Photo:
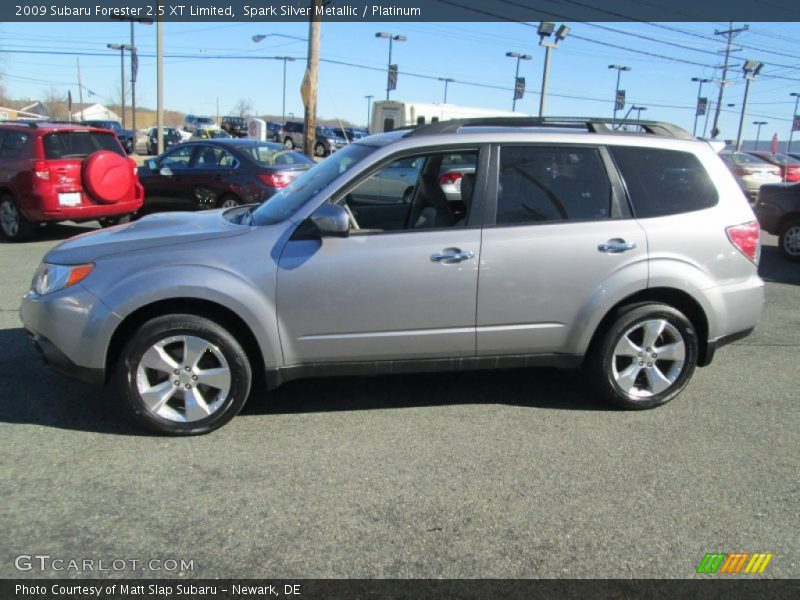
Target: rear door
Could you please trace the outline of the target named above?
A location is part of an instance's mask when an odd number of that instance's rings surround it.
[[[622,201],[622,190],[605,149],[596,147],[567,145],[509,145],[495,148],[493,162],[497,167],[497,176],[491,179],[487,207],[487,226],[483,231],[477,313],[477,349],[480,356],[569,352],[570,335],[587,321],[586,307],[606,295],[617,292],[624,282],[647,282],[647,247],[645,234]]]

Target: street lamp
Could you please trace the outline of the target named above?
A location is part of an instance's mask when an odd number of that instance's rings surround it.
[[[617,98],[619,95],[619,90],[621,75],[621,71],[631,71],[631,67],[626,66],[622,65],[609,65],[608,68],[617,70],[616,89],[615,93],[614,106],[614,110],[613,117],[612,126],[616,120],[617,110],[618,112],[617,103]]]
[[[795,127],[795,120],[799,118],[797,114],[798,110],[798,102],[800,102],[800,93],[796,92],[793,92],[789,94],[791,97],[795,97],[795,107],[794,112],[792,116],[792,121],[790,129],[789,139],[787,147],[787,153],[791,151],[791,146],[793,134]]]
[[[752,60],[746,60],[742,69],[746,84],[740,119],[738,132],[737,136],[736,151],[740,151],[742,146],[742,138],[744,121],[747,107],[750,85],[752,81],[760,72],[764,68],[764,63]]]
[[[633,105],[631,108],[631,111],[637,111],[637,120],[641,120],[641,112],[647,110],[647,107]]]
[[[121,70],[121,117],[123,130],[125,127],[125,79],[124,56],[124,52],[127,50],[135,52],[135,47],[127,44],[118,44],[108,43],[106,48],[113,50],[120,50]]]
[[[694,123],[693,132],[693,136],[696,136],[697,123],[699,114],[699,109],[702,90],[703,83],[707,83],[713,81],[710,79],[696,77],[692,77],[691,80],[699,83]],[[707,103],[706,104],[705,111],[706,115],[709,113]],[[705,135],[705,129],[704,131],[704,137]]]
[[[441,78],[441,77],[437,79],[444,82],[444,98],[443,103],[447,104],[447,95],[448,83],[456,81],[454,79],[450,78]]]
[[[757,132],[754,150],[758,151],[758,143],[759,145],[761,127],[769,123],[766,121],[753,121],[753,124],[757,126]]]
[[[519,66],[521,60],[531,60],[532,56],[525,54],[521,54],[517,52],[510,51],[505,53],[507,57],[516,58],[516,67],[514,83],[514,87],[512,105],[512,111],[515,111],[515,107],[517,98],[517,82],[519,78]]]
[[[363,97],[368,100],[367,101],[367,129],[369,129],[369,127],[371,119],[371,105],[372,99],[375,97],[372,95],[367,95]]]
[[[132,121],[132,129],[134,133],[134,140],[136,133],[136,85],[138,70],[138,59],[134,49],[131,53],[131,99]],[[151,18],[143,17],[112,16],[110,19],[130,22],[130,47],[135,49],[135,40],[134,23],[138,22],[142,24],[151,25],[155,21]]]
[[[394,41],[406,41],[407,37],[403,35],[393,34],[386,32],[379,32],[375,34],[375,38],[388,39],[389,41],[389,49],[388,62],[387,77],[386,100],[390,100],[390,92],[396,85],[396,79],[395,82],[395,86],[392,86],[392,50]]]
[[[549,37],[553,34],[554,24],[550,22],[540,22],[538,29],[538,33],[540,37],[539,45],[545,47],[545,59],[540,97],[539,114],[542,118],[545,108],[547,84],[550,65],[550,50],[558,47],[559,43],[568,35],[571,29],[565,25],[561,25],[555,33],[555,42],[550,42]]]
[[[282,109],[282,122],[286,123],[286,63],[295,61],[295,58],[288,56],[276,56],[271,58],[275,60],[283,60],[283,86]],[[254,43],[258,43],[270,36],[291,37],[295,36],[283,36],[279,34],[260,34],[251,37]],[[300,38],[294,38],[296,39],[302,39]]]

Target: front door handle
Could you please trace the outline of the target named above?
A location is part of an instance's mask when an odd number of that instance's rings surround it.
[[[627,242],[623,239],[619,238],[615,238],[607,241],[607,242],[599,244],[597,248],[599,252],[614,253],[621,253],[636,248],[636,242]]]
[[[463,252],[458,248],[446,248],[441,253],[437,253],[430,256],[430,260],[433,262],[437,262],[445,264],[453,264],[474,258],[474,252],[470,251]]]

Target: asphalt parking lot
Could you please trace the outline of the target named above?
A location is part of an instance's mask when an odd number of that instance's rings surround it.
[[[94,225],[57,225],[29,244],[0,244],[0,438],[3,452],[0,480],[0,577],[121,575],[134,576],[332,578],[691,577],[706,552],[773,552],[765,577],[800,578],[800,478],[800,422],[798,350],[800,346],[800,266],[782,260],[771,236],[765,236],[761,267],[769,298],[762,322],[752,336],[720,351],[711,367],[698,370],[686,391],[669,405],[647,412],[626,412],[607,407],[583,389],[577,373],[544,370],[298,381],[251,399],[243,414],[212,435],[187,439],[148,436],[120,417],[113,392],[70,381],[46,369],[25,337],[17,312],[19,300],[43,254],[60,240]],[[91,573],[16,570],[13,559],[20,554],[44,554],[67,560],[194,560],[194,570]]]

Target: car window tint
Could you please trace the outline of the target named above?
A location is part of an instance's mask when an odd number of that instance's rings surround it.
[[[708,208],[718,204],[718,193],[702,164],[693,154],[679,151],[650,148],[628,147],[608,147],[625,182],[636,218],[647,218],[684,213]]]
[[[85,131],[62,131],[48,134],[43,137],[45,157],[49,159],[76,158],[85,157],[97,151],[102,150],[110,151],[125,157],[124,152],[120,146],[115,134]]]
[[[181,144],[179,147],[162,156],[160,163],[161,167],[167,166],[174,167],[187,167],[190,161],[195,146],[185,146]]]
[[[2,141],[2,146],[0,146],[0,158],[9,159],[19,157],[22,153],[25,146],[29,138],[28,134],[22,132],[12,131],[6,131]]]
[[[605,219],[610,217],[611,199],[612,195],[610,183],[598,150],[589,148],[522,147],[510,146],[501,149],[496,221],[497,225],[518,225],[557,221]]]
[[[234,159],[222,149],[211,146],[199,146],[193,167],[196,169],[215,169],[223,167],[223,159],[227,162],[226,155],[232,160]]]

